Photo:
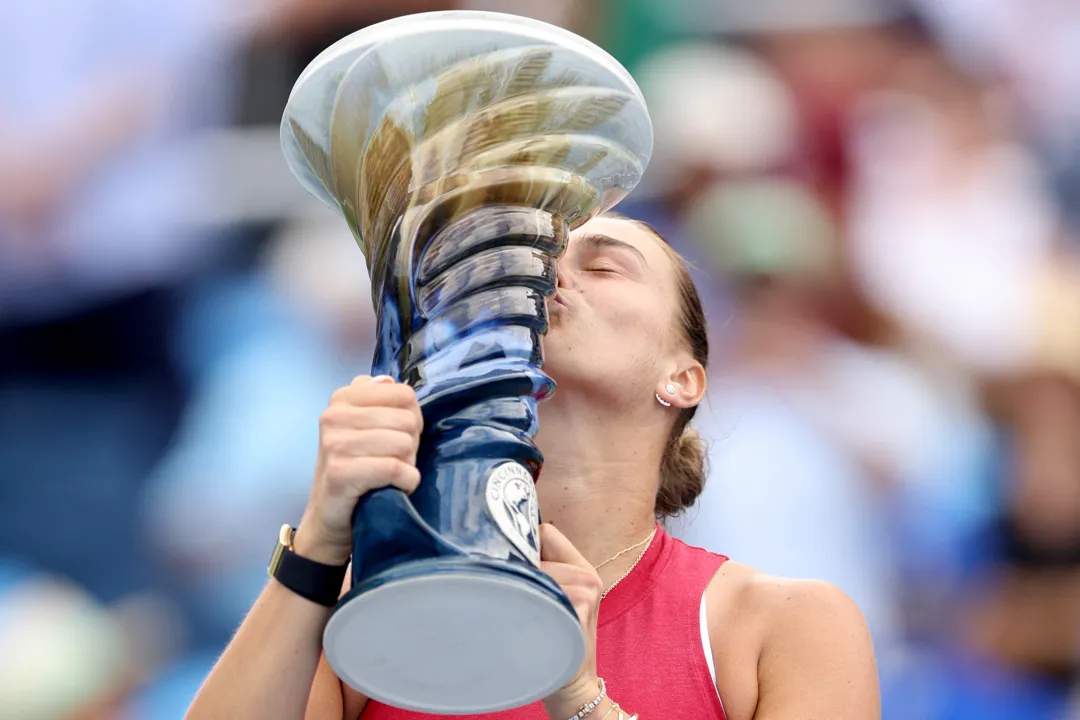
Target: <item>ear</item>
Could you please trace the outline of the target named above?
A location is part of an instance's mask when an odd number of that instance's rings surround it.
[[[705,394],[707,381],[705,371],[701,364],[695,360],[691,360],[690,364],[678,369],[661,382],[656,391],[658,395],[674,407],[683,408],[695,407],[700,404]],[[669,388],[673,388],[675,392],[669,392]]]

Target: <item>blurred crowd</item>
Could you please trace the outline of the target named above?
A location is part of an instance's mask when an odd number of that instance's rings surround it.
[[[265,565],[280,523],[297,521],[306,500],[316,449],[318,415],[332,390],[369,367],[374,325],[364,264],[343,223],[308,197],[284,167],[276,128],[292,83],[317,52],[347,33],[397,14],[447,8],[502,10],[556,22],[598,42],[632,70],[646,96],[656,131],[655,153],[644,183],[618,210],[655,225],[692,263],[711,318],[714,352],[708,400],[696,423],[710,442],[710,479],[696,508],[670,525],[675,534],[768,572],[833,581],[858,601],[876,638],[886,720],[1077,720],[1080,707],[1080,0],[397,0],[42,0],[0,4],[0,314],[0,717],[12,720],[171,720],[181,717],[194,691],[265,581]]]

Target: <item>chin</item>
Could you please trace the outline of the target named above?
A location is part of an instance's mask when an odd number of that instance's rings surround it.
[[[557,387],[561,389],[561,386],[564,384],[565,374],[560,372],[557,364],[545,362],[542,368],[543,372],[554,381]]]
[[[567,357],[566,347],[559,347],[551,342],[545,345],[544,349],[542,370],[557,383],[559,383],[566,379],[572,374],[570,371],[573,366],[573,362],[571,358]]]
[[[542,370],[560,386],[567,386],[594,381],[596,373],[590,366],[590,353],[584,351],[583,343],[575,342],[574,336],[556,330],[545,337],[542,346],[544,359]]]

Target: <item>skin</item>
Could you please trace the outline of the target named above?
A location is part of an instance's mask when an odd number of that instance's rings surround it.
[[[595,571],[593,566],[646,537],[655,523],[653,508],[664,445],[678,409],[698,405],[705,392],[705,372],[682,341],[678,324],[676,259],[659,240],[635,224],[620,219],[599,217],[576,231],[560,264],[558,290],[549,303],[551,329],[545,341],[546,370],[558,381],[560,391],[542,404],[541,429],[536,439],[547,460],[537,487],[542,513],[542,569],[557,581],[573,602],[590,642],[586,659],[575,679],[543,704],[551,718],[567,718],[596,696],[595,639],[600,596],[638,557],[634,552]],[[727,562],[705,592],[718,686],[730,720],[871,720],[880,716],[876,671],[869,634],[860,612],[844,594],[827,584],[770,577],[735,562]],[[333,720],[358,718],[367,700],[340,683],[321,656],[319,642],[329,611],[306,601],[271,581],[201,690],[187,718],[298,718]],[[349,518],[357,497],[373,488],[392,484],[410,492],[420,480],[414,466],[419,429],[419,410],[409,387],[365,376],[336,393],[322,419],[322,443],[310,505],[296,533],[296,552],[323,562],[342,564],[348,558],[351,534]],[[672,405],[664,408],[653,396],[658,393]],[[609,706],[607,700],[595,713],[601,718]]]

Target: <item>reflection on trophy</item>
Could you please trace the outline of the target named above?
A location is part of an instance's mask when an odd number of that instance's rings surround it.
[[[389,374],[414,387],[424,412],[425,430],[417,460],[423,481],[413,495],[382,489],[362,499],[354,515],[353,589],[340,601],[324,633],[325,657],[342,680],[369,697],[403,709],[446,714],[484,713],[525,705],[555,692],[573,677],[583,660],[584,639],[572,607],[555,582],[539,571],[538,508],[534,486],[543,458],[532,442],[537,426],[537,402],[553,391],[553,383],[542,371],[541,337],[547,328],[545,298],[554,291],[556,264],[571,229],[618,203],[637,183],[652,151],[652,129],[642,96],[629,74],[604,51],[567,31],[539,22],[496,13],[444,12],[409,16],[361,30],[327,49],[303,73],[292,92],[282,124],[282,144],[291,169],[309,190],[343,215],[366,258],[379,325],[372,374]]]

